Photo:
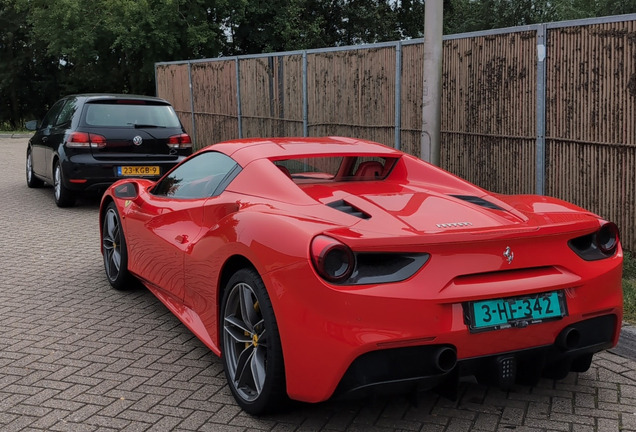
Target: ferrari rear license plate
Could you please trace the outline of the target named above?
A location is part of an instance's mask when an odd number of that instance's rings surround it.
[[[524,327],[528,325],[541,323],[560,319],[567,314],[567,307],[562,290],[526,296],[472,302],[468,304],[470,319],[470,331],[477,331],[494,330],[512,327]]]
[[[160,176],[160,166],[119,166],[117,168],[118,176]]]

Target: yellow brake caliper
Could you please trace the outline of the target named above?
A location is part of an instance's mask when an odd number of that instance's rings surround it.
[[[248,348],[252,343],[255,347],[258,346],[258,337],[256,334],[252,336],[252,342],[245,342],[245,348]],[[254,305],[254,310],[258,313],[260,313],[260,306],[258,300]],[[244,335],[246,336],[250,336],[249,332],[245,331],[244,330]]]

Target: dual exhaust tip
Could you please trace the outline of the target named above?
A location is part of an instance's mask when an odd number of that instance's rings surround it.
[[[439,347],[433,354],[432,359],[433,365],[439,372],[446,373],[451,371],[457,365],[457,353],[453,348],[447,347]],[[568,351],[576,349],[579,345],[581,340],[581,335],[578,329],[571,327],[567,327],[559,334],[556,340],[556,345],[563,350]]]
[[[563,350],[567,351],[575,349],[579,346],[581,339],[581,335],[578,329],[571,327],[567,327],[559,334],[556,340],[556,345]]]
[[[432,358],[433,366],[440,372],[445,373],[449,372],[456,366],[457,362],[457,354],[454,348],[446,347],[441,347],[434,351]]]

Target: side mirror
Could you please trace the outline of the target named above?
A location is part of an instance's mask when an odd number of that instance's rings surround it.
[[[117,198],[135,201],[139,198],[139,185],[135,182],[125,182],[115,187],[113,192],[115,197]]]
[[[37,120],[33,120],[25,123],[25,128],[30,131],[34,131],[37,130],[38,126],[38,122]]]

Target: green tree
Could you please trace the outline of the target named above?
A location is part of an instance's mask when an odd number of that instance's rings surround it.
[[[31,37],[46,44],[47,54],[59,59],[63,93],[73,93],[91,91],[102,92],[153,93],[154,63],[158,61],[218,56],[224,45],[219,19],[219,8],[223,10],[227,5],[226,0],[217,1],[211,0],[94,0],[17,0],[28,14],[28,22],[31,27]]]
[[[1,0],[0,5],[0,124],[6,124],[12,129],[20,128],[23,119],[28,118],[41,117],[55,100],[59,92],[57,71],[58,63],[56,59],[47,55],[45,45],[29,38],[31,29],[27,21],[27,12],[18,8],[13,0]]]

